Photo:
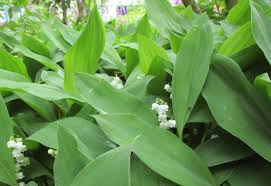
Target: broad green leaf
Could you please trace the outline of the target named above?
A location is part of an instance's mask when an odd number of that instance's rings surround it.
[[[76,177],[71,184],[71,186],[87,186],[92,185],[107,186],[111,185],[120,186],[130,186],[130,164],[131,148],[131,144],[126,144],[128,145],[123,145],[99,156],[96,160],[90,163],[81,171],[79,173]]]
[[[0,155],[1,153],[0,160],[0,182],[6,183],[7,184],[13,186],[17,185],[15,173],[16,173],[15,167],[15,163],[11,153],[11,150],[7,148],[7,143],[10,139],[11,136],[13,136],[13,129],[12,127],[13,125],[3,99],[1,95],[0,97],[0,112],[1,122],[0,127],[1,125],[0,136]]]
[[[78,90],[81,94],[80,94],[85,101],[93,107],[100,113],[132,113],[140,118],[147,121],[151,124],[157,124],[158,122],[157,118],[152,110],[145,105],[140,99],[135,96],[123,90],[120,90],[113,87],[108,83],[104,80],[95,76],[81,73],[77,73],[75,80],[76,86]]]
[[[67,118],[50,123],[46,123],[45,127],[39,130],[26,139],[38,142],[48,147],[57,149],[58,147],[57,135],[58,127],[60,126],[70,131],[73,136],[76,136],[77,145],[81,152],[89,158],[94,159],[99,155],[111,149],[114,145],[104,134],[100,128],[94,124],[86,120],[79,118],[73,117]]]
[[[265,74],[262,74],[258,76],[257,77],[254,82],[255,86],[268,96],[271,101],[271,81],[269,77],[268,73],[263,73]]]
[[[18,41],[14,38],[2,32],[0,32],[0,37],[6,45],[7,45],[11,48],[16,50],[23,54],[25,56],[35,60],[40,63],[47,67],[48,68],[54,70],[56,70],[60,68],[54,61],[45,56],[43,56],[31,51],[31,50],[23,45]]]
[[[23,91],[37,97],[52,101],[57,100],[65,99],[69,98],[79,100],[81,99],[78,96],[77,98],[70,95],[63,90],[55,87],[49,86],[45,84],[31,83],[27,82],[28,80],[23,76],[19,74],[4,70],[0,70],[0,90],[6,90],[14,92],[19,91]]]
[[[131,159],[130,176],[130,185],[133,186],[177,186],[177,184],[168,180],[160,175],[153,171],[149,168],[134,154],[133,154]]]
[[[139,56],[139,66],[141,70],[145,73],[147,73],[149,70],[151,64],[157,56],[158,56],[166,60],[169,60],[168,56],[164,49],[150,39],[142,35],[138,34],[138,38],[139,50],[138,48]]]
[[[197,101],[197,102],[191,113],[189,117],[188,122],[195,123],[200,123],[205,122],[203,123],[215,122],[215,120],[212,115],[205,100],[201,98]]]
[[[204,15],[197,20],[197,26],[193,26],[189,32],[184,39],[181,46],[176,60],[172,83],[172,93],[173,111],[175,119],[177,123],[177,127],[179,135],[182,136],[182,132],[185,124],[189,117],[193,109],[199,95],[203,87],[209,68],[211,55],[213,48],[213,36],[211,27],[208,21],[208,17]]]
[[[41,29],[42,33],[46,35],[53,44],[65,53],[66,53],[70,46],[62,37],[57,31],[51,28],[46,24],[43,24],[41,27]]]
[[[126,66],[125,64],[120,57],[117,51],[111,46],[106,45],[104,49],[103,53],[101,57],[102,59],[109,62],[115,66],[117,67],[115,68],[119,70],[123,73],[122,74],[126,75]]]
[[[30,79],[29,75],[28,75],[26,67],[24,63],[18,58],[13,56],[7,52],[2,49],[0,49],[0,68],[21,74],[25,76],[26,78]]]
[[[251,22],[248,22],[240,27],[236,30],[227,38],[219,49],[219,53],[230,57],[231,56],[237,53],[242,50],[247,48],[255,44],[255,41],[254,41],[251,29]]]
[[[271,2],[268,0],[250,0],[251,11],[252,13],[251,17],[252,29],[253,36],[256,42],[260,48],[261,48],[270,64],[271,64],[271,34],[270,36],[271,30]]]
[[[179,51],[179,49],[182,43],[184,38],[176,34],[172,33],[170,33],[170,42],[171,48],[176,55]]]
[[[151,23],[153,23],[158,31],[165,37],[169,37],[170,32],[174,33],[179,34],[183,33],[184,29],[187,29],[187,20],[175,11],[168,1],[166,0],[158,0],[160,1],[154,0],[145,0],[145,5],[147,12],[148,17]]]
[[[209,167],[218,165],[230,162],[239,160],[247,157],[251,155],[253,155],[254,152],[240,141],[232,137],[224,136],[216,138],[212,139],[211,139],[205,142],[199,146],[197,147],[196,151],[198,154]]]
[[[237,163],[236,163],[237,165],[233,164],[225,164],[217,166],[210,168],[212,173],[216,180],[216,181],[218,184],[219,185],[223,184],[227,179],[228,181],[228,178],[232,175],[238,165],[239,164]]]
[[[256,152],[267,160],[271,162],[271,151],[269,148],[271,141],[271,135],[270,124],[271,120],[270,113],[270,105],[264,98],[259,96],[259,94],[248,81],[237,64],[230,59],[219,55],[215,55],[212,60],[212,64],[203,91],[203,96],[207,102],[213,116],[220,126],[244,142]]]
[[[103,51],[105,44],[105,30],[100,16],[96,5],[90,15],[88,23],[79,38],[74,45],[70,48],[65,56],[64,60],[65,74],[65,79],[64,83],[65,85],[65,89],[73,93],[77,93],[74,83],[73,76],[74,72],[84,72],[92,74],[96,72],[98,66],[98,62]]]
[[[202,185],[216,185],[208,169],[191,149],[183,143],[174,135],[168,131],[150,124],[146,121],[142,120],[135,116],[130,114],[104,114],[102,115],[96,115],[95,118],[108,137],[118,144],[122,145],[136,137],[137,139],[133,145],[133,151],[149,168],[170,180],[181,185],[189,185],[193,186]]]
[[[239,0],[237,4],[231,9],[226,19],[229,22],[236,25],[243,25],[245,23],[250,20],[250,16],[251,12],[250,11],[249,0]]]
[[[20,98],[22,100],[35,110],[43,117],[47,120],[50,121],[52,121],[56,119],[55,112],[54,114],[54,109],[52,104],[46,100],[40,98],[32,95],[28,93],[19,91],[15,91],[16,95],[18,95]]]
[[[153,77],[148,75],[149,76],[146,76],[140,77],[140,75],[135,77],[131,75],[130,74],[129,78],[134,78],[129,80],[130,83],[128,84],[127,85],[128,79],[124,87],[124,91],[125,90],[131,94],[132,94],[141,99],[143,99],[145,95],[146,97],[147,87],[152,79],[153,79]]]
[[[129,76],[137,66],[139,62],[139,60],[138,51],[134,49],[128,48],[126,50],[125,56],[126,70],[127,68],[126,72],[126,76],[129,77]]]
[[[137,34],[143,35],[148,38],[151,39],[152,37],[152,31],[150,25],[148,21],[147,15],[144,15],[140,21],[139,22],[137,26],[136,32],[133,35],[130,40],[130,42],[137,42]]]
[[[68,186],[79,172],[90,162],[80,151],[78,147],[77,143],[73,135],[65,128],[61,126],[59,126],[57,132],[58,141],[59,145],[58,152],[54,165],[54,177],[55,185],[58,186]]]
[[[60,69],[60,68],[56,63],[56,62],[51,59],[48,58],[48,57],[37,54],[33,52],[29,49],[22,45],[17,45],[15,48],[15,50],[17,50],[23,54],[25,56],[35,60],[36,61],[40,63],[46,67],[50,69],[55,71],[56,70]]]
[[[270,174],[271,168],[270,163],[267,162],[261,159],[255,158],[251,158],[241,162],[239,166],[234,171],[228,181],[231,185],[236,186],[242,185],[269,186],[270,184]]]
[[[51,86],[57,87],[63,89],[64,87],[64,78],[62,74],[64,72],[60,71],[56,72],[48,71],[42,71],[41,75],[41,79],[47,84]]]
[[[48,57],[50,57],[50,52],[48,47],[42,42],[34,37],[27,34],[23,34],[22,37],[22,44],[28,48],[35,53]]]
[[[73,45],[80,36],[80,32],[69,26],[65,25],[57,18],[53,16],[52,21],[52,26],[56,27],[57,30],[62,36],[69,44]]]

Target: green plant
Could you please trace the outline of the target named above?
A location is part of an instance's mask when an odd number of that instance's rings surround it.
[[[103,23],[96,6],[92,8],[88,21],[75,28],[65,25],[56,17],[47,15],[43,8],[36,12],[29,11],[18,21],[9,23],[0,31],[0,117],[0,179],[1,185],[32,185],[83,186],[87,185],[110,186],[173,186],[177,185],[192,186],[230,185],[235,186],[249,185],[254,186],[270,186],[269,176],[271,157],[271,114],[271,82],[269,78],[271,59],[271,4],[269,0],[241,0],[228,12],[222,13],[217,17],[200,3],[202,14],[196,14],[191,7],[172,7],[167,0],[145,0],[146,14],[136,23],[119,26],[115,21]]]

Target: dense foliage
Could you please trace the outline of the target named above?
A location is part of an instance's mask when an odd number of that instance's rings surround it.
[[[184,7],[183,5],[172,7],[167,0],[145,0],[144,5],[146,13],[138,22],[130,24],[121,24],[115,21],[103,22],[95,2],[92,6],[87,21],[82,17],[74,20],[70,27],[62,23],[67,21],[48,14],[44,8],[27,9],[23,15],[1,27],[0,36],[0,115],[0,185],[14,185],[99,186],[216,186],[269,186],[271,167],[271,82],[269,78],[271,59],[271,0],[240,0],[232,9],[223,1],[215,1]]]

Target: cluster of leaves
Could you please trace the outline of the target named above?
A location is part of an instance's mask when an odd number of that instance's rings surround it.
[[[143,186],[180,185],[189,186],[230,185],[234,186],[249,185],[266,186],[270,185],[269,176],[271,169],[271,126],[270,104],[271,94],[271,83],[269,78],[271,59],[271,2],[267,0],[240,0],[223,20],[215,23],[204,13],[197,15],[189,7],[177,13],[166,0],[145,0],[146,14],[135,27],[130,25],[116,29],[113,22],[104,25],[96,7],[92,9],[88,22],[80,31],[63,25],[56,17],[45,20],[38,18],[29,20],[28,29],[11,29],[7,26],[0,34],[0,88],[1,92],[0,103],[1,126],[0,137],[0,185],[17,185],[15,163],[6,144],[11,136],[22,137],[28,149],[27,155],[32,163],[23,169],[27,185],[85,186],[89,185],[108,186]],[[170,116],[176,120],[178,128],[170,130],[160,128],[158,119],[151,107],[157,98],[166,101],[172,109]],[[121,90],[116,88],[110,84],[117,74],[125,84]],[[172,97],[162,89],[166,83],[172,84]],[[50,156],[47,152],[49,148],[58,150],[55,158]]]

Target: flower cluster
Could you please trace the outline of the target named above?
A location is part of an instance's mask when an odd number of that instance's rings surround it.
[[[164,86],[164,90],[166,90],[166,92],[170,93],[170,98],[172,98],[172,92],[171,94],[172,90],[172,89],[170,85],[171,84],[167,84]]]
[[[53,149],[48,149],[48,154],[52,156],[52,157],[56,157],[56,156],[58,152],[57,150]]]
[[[118,76],[115,76],[111,82],[110,84],[114,87],[118,89],[122,89],[123,88],[123,84],[121,80]]]
[[[167,113],[169,110],[169,105],[168,107],[167,103],[160,99],[157,99],[155,103],[152,104],[152,110],[156,111],[158,115],[158,119],[160,123],[160,127],[165,129],[176,128],[176,121],[174,120],[170,120],[172,119],[168,120],[167,117],[168,119]]]
[[[16,138],[12,137],[7,143],[7,147],[10,149],[12,149],[12,155],[16,160],[16,174],[17,180],[21,180],[25,177],[22,171],[22,167],[24,167],[30,164],[30,160],[29,158],[24,156],[24,152],[28,151],[27,150],[26,145],[23,144],[22,139],[23,138]],[[19,186],[22,186],[26,183],[22,182],[19,182]]]

